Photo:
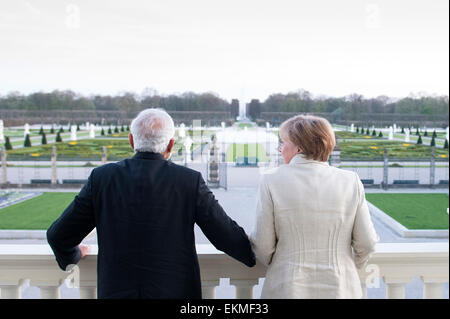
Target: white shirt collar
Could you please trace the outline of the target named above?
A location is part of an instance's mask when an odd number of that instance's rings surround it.
[[[306,164],[312,164],[310,163],[318,164],[322,165],[329,166],[328,162],[324,162],[312,159],[306,159],[306,157],[302,154],[296,154],[291,160],[289,163],[289,165]]]

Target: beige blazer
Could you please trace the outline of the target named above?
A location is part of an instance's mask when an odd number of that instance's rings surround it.
[[[289,164],[280,166],[262,175],[258,195],[255,227],[250,237],[254,251],[258,259],[268,267],[262,291],[261,298],[362,298],[362,291],[357,269],[364,266],[375,249],[375,245],[379,239],[373,226],[365,198],[364,187],[356,173],[329,166],[327,162],[308,160],[298,153]]]

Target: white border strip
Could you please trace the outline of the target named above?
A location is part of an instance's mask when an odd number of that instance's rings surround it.
[[[449,238],[449,230],[427,230],[429,229],[421,230],[410,230],[401,224],[371,203],[367,201],[368,207],[371,214],[386,226],[392,230],[397,234],[405,238]]]

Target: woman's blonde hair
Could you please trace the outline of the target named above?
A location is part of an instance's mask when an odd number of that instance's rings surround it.
[[[327,161],[336,144],[334,132],[329,122],[325,119],[320,117],[308,115],[297,115],[283,122],[280,128],[280,137],[290,140],[294,144],[301,149],[301,153],[308,159],[311,159],[319,161]]]

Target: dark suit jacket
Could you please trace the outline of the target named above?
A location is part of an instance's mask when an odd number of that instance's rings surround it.
[[[94,168],[87,183],[73,201],[47,231],[47,239],[55,255],[59,267],[64,270],[70,264],[75,264],[79,261],[81,253],[77,245],[96,227],[98,239],[98,298],[201,298],[201,285],[198,259],[196,253],[194,233],[194,223],[196,223],[215,247],[250,267],[255,265],[255,257],[246,234],[224,211],[208,188],[199,172],[177,165],[166,160],[160,154],[139,152],[132,158]]]

